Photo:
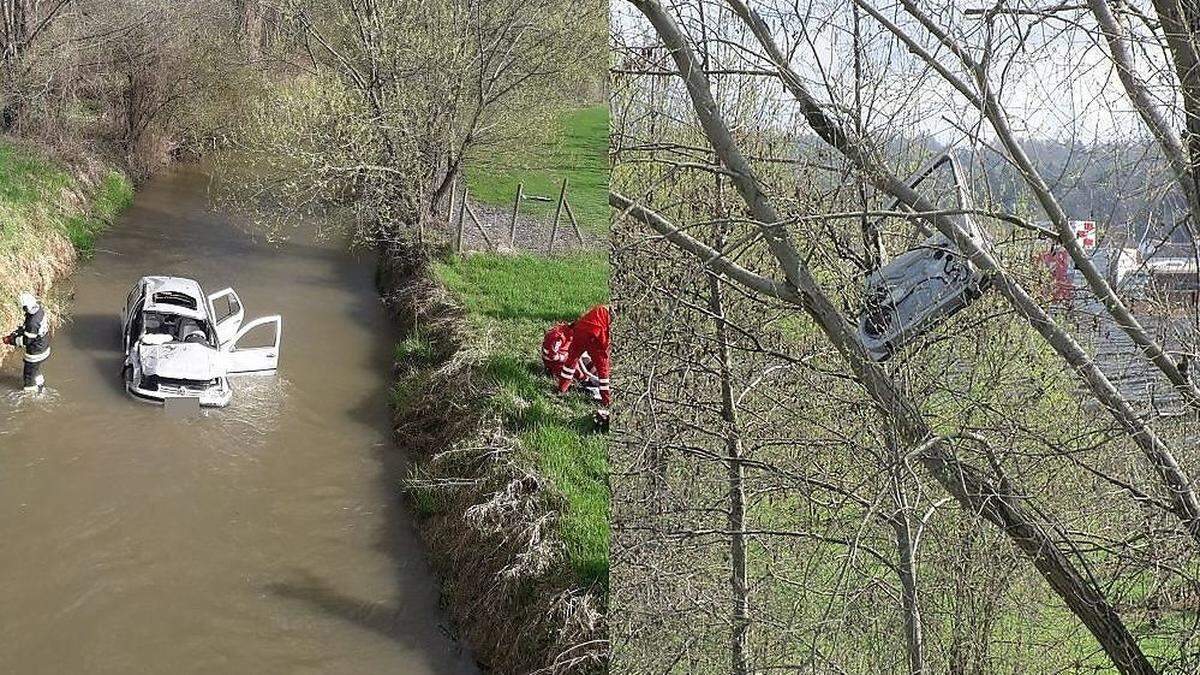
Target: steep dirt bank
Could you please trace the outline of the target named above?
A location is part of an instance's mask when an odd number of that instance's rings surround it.
[[[399,326],[405,342],[395,351],[394,425],[397,442],[410,453],[413,464],[406,491],[419,518],[419,528],[443,583],[443,593],[458,630],[487,668],[496,673],[597,673],[605,670],[607,646],[599,596],[578,586],[564,564],[555,525],[564,505],[547,480],[510,461],[515,444],[487,403],[489,379],[480,366],[483,351],[466,330],[465,313],[452,294],[436,278],[427,249],[400,245],[382,254],[378,282],[385,304]]]
[[[94,156],[79,157],[69,164],[46,156],[14,139],[0,136],[0,332],[7,333],[20,321],[15,299],[22,290],[32,291],[48,305],[54,320],[64,315],[59,309],[62,300],[55,293],[56,284],[74,270],[79,257],[90,252],[95,236],[110,223],[113,217],[132,201],[132,186],[125,174],[106,161]],[[0,360],[16,350],[0,347]]]

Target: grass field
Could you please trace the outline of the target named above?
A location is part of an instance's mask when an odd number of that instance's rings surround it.
[[[564,112],[543,143],[529,146],[522,151],[509,156],[473,162],[466,172],[468,185],[474,198],[488,204],[511,207],[518,183],[523,183],[525,194],[545,196],[557,200],[562,179],[569,179],[568,199],[581,225],[592,232],[605,233],[609,228],[609,211],[607,203],[609,172],[607,156],[609,125],[609,114],[606,104]],[[521,213],[545,217],[552,214],[556,203],[526,200],[521,206]]]
[[[609,489],[607,483],[607,437],[593,432],[590,423],[596,404],[574,393],[560,398],[555,393],[551,380],[541,373],[540,350],[542,334],[554,321],[571,320],[593,305],[608,301],[608,260],[599,252],[562,257],[476,255],[458,261],[438,263],[438,276],[462,300],[479,334],[486,335],[484,347],[488,354],[483,368],[497,389],[489,402],[503,419],[507,430],[519,440],[518,460],[553,482],[565,501],[560,527],[569,563],[582,585],[607,587],[609,538]]]

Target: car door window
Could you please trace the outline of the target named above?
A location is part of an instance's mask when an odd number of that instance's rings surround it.
[[[139,298],[139,293],[141,288],[141,284],[136,284],[131,290],[127,297],[126,310],[131,310],[135,303]]]
[[[228,294],[219,297],[213,300],[213,308],[215,312],[214,323],[220,323],[233,316],[242,310],[239,299],[236,295]]]
[[[224,349],[227,371],[230,375],[242,373],[265,372],[276,370],[278,366],[282,333],[282,319],[278,314],[254,320],[243,327],[227,344]]]
[[[131,290],[127,296],[127,299],[122,316],[123,322],[122,328],[127,331],[135,312],[134,308],[139,302],[141,298],[141,284],[137,283]]]
[[[236,292],[230,287],[208,296],[208,300],[217,337],[219,344],[225,344],[239,332],[244,316],[244,308]]]
[[[143,324],[143,313],[142,311],[144,303],[139,300],[136,303],[130,313],[130,318],[125,336],[126,347],[127,351],[132,345],[141,335]]]

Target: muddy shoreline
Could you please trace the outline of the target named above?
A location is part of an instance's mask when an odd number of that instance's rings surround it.
[[[466,313],[433,273],[431,252],[422,246],[398,245],[381,254],[376,284],[402,340],[418,334],[430,347],[417,353],[398,353],[394,367],[393,422],[396,444],[411,457],[412,467],[405,489],[436,573],[442,580],[442,594],[460,638],[468,643],[483,666],[493,673],[600,673],[606,670],[607,646],[600,602],[592,592],[578,588],[554,561],[553,522],[562,507],[545,479],[517,468],[507,457],[515,442],[503,433],[501,423],[486,409],[487,379],[478,367],[478,353],[466,330]]]

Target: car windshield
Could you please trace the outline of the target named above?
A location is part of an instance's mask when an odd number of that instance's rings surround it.
[[[157,334],[170,336],[171,341],[177,342],[200,343],[212,346],[213,341],[209,332],[203,322],[192,318],[164,312],[146,311],[143,315],[143,335]]]
[[[196,299],[184,293],[171,291],[155,292],[153,298],[153,304],[166,305],[174,305],[193,310],[197,310],[197,303]]]

